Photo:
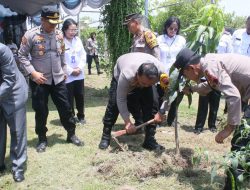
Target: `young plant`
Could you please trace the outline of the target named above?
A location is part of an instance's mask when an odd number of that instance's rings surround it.
[[[250,186],[250,182],[249,184],[250,178],[250,140],[249,142],[250,136],[250,119],[242,119],[241,124],[236,130],[233,137],[233,142],[235,138],[235,142],[234,146],[241,146],[241,150],[234,150],[226,154],[222,160],[217,163],[215,162],[214,161],[211,173],[211,182],[213,182],[219,168],[221,168],[225,169],[225,172],[228,178],[227,179],[227,183],[230,183],[231,189],[234,190],[245,189],[247,185]],[[246,147],[241,145],[246,144]]]

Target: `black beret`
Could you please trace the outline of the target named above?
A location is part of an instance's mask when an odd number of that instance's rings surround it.
[[[177,55],[176,57],[176,61],[175,61],[174,65],[177,69],[181,69],[182,70],[190,64],[192,60],[196,60],[200,58],[200,55],[197,54],[193,51],[187,48],[183,48]]]

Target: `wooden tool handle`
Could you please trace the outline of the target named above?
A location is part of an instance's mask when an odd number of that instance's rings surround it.
[[[120,130],[118,131],[112,132],[112,137],[117,137],[127,134],[127,131],[125,130]],[[154,119],[152,119],[140,125],[136,126],[135,125],[136,130],[137,130],[149,124],[150,124],[154,123]]]

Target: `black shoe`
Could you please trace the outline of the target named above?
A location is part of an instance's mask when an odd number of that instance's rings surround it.
[[[73,120],[75,124],[79,123],[79,119],[77,117],[73,117]]]
[[[103,131],[100,143],[99,144],[99,149],[107,149],[110,144],[111,137],[111,133],[112,127],[113,126],[105,125],[103,129]]]
[[[110,144],[110,139],[106,139],[102,138],[100,143],[99,144],[99,149],[107,149]]]
[[[38,137],[38,143],[36,147],[37,152],[42,153],[40,152],[45,152],[47,145],[47,139],[46,134],[39,134]]]
[[[216,133],[217,131],[218,130],[214,127],[208,129],[213,133]]]
[[[21,182],[25,179],[24,176],[24,172],[22,171],[16,171],[14,172],[13,173],[13,178],[15,182]]]
[[[155,139],[148,141],[144,141],[144,144],[143,142],[142,147],[146,149],[151,151],[154,150],[164,151],[165,149],[165,147],[157,143]]]
[[[79,122],[77,122],[83,125],[86,124],[86,120],[84,119],[78,119]]]
[[[0,173],[4,173],[6,169],[6,167],[7,166],[3,165],[1,166],[0,167]]]
[[[202,133],[203,129],[202,128],[198,128],[194,130],[194,133],[198,135],[198,134]]]
[[[47,145],[47,141],[39,141],[37,145],[36,150],[38,153],[45,152],[46,150]]]
[[[70,143],[71,143],[77,146],[82,146],[85,144],[75,135],[70,136],[72,137],[68,136],[67,138],[67,142]]]

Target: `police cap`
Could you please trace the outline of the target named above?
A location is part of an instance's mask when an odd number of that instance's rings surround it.
[[[124,21],[123,24],[124,25],[130,24],[128,23],[131,21],[137,19],[142,19],[143,17],[144,16],[138,13],[133,13],[131,14],[130,14],[126,16]]]
[[[201,56],[197,54],[191,50],[187,48],[183,48],[178,54],[176,57],[176,61],[175,61],[174,65],[176,68],[181,70],[182,72],[188,65],[193,64],[197,64],[199,61],[200,57]]]
[[[59,8],[58,10],[57,5],[46,5],[48,6],[43,6],[42,8],[41,17],[45,18],[47,19],[49,23],[54,24],[58,24],[63,22],[63,21],[59,19],[60,14],[59,13]]]

